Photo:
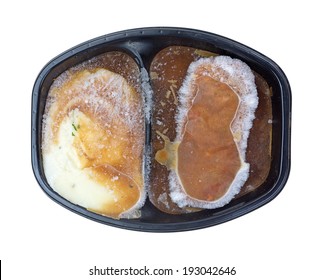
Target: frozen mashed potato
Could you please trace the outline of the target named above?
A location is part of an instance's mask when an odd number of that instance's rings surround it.
[[[43,162],[45,174],[49,185],[64,198],[87,209],[113,218],[128,217],[137,217],[139,208],[143,205],[145,195],[143,173],[144,125],[144,115],[141,95],[120,75],[105,69],[98,69],[90,70],[82,69],[71,74],[65,74],[53,84],[49,93],[44,117],[43,134]]]

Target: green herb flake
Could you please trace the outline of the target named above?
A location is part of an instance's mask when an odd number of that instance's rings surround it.
[[[77,131],[77,128],[73,122],[72,125],[75,131]]]

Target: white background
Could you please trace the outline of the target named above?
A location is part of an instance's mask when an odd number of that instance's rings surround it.
[[[235,266],[238,275],[224,278],[244,280],[263,279],[322,279],[322,217],[323,211],[322,194],[322,107],[323,53],[322,36],[322,14],[317,1],[191,1],[74,1],[30,1],[2,1],[0,5],[0,56],[0,101],[0,149],[1,176],[0,191],[0,255],[3,279],[119,279],[123,277],[96,277],[88,275],[88,270],[94,266],[135,267],[147,266],[179,269],[184,266]],[[124,29],[147,26],[178,26],[205,30],[225,36],[245,44],[263,53],[280,65],[289,79],[293,94],[292,125],[292,167],[288,182],[279,196],[267,205],[245,216],[221,225],[197,231],[163,234],[134,232],[111,227],[90,221],[63,208],[48,198],[37,184],[32,172],[30,154],[31,120],[31,94],[34,81],[42,68],[50,59],[73,46],[95,37]],[[178,276],[171,279],[195,279],[189,276]],[[143,277],[147,279],[167,279],[162,277]],[[209,279],[205,275],[199,279]]]

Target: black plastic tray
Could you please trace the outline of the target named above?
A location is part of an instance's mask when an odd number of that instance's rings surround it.
[[[219,224],[233,219],[248,213],[264,205],[276,197],[284,187],[288,178],[290,169],[290,137],[291,115],[291,90],[286,76],[277,64],[262,54],[246,46],[222,36],[198,30],[169,27],[151,27],[121,31],[96,38],[81,44],[61,54],[49,62],[41,71],[35,82],[32,95],[32,151],[32,163],[34,174],[39,184],[46,194],[56,202],[72,211],[90,219],[109,225],[132,230],[160,232],[182,231],[202,228]],[[153,58],[161,49],[172,45],[188,46],[234,57],[242,60],[266,79],[273,92],[272,99],[273,120],[272,135],[272,160],[269,174],[263,185],[255,191],[234,200],[224,207],[212,210],[205,210],[195,213],[176,215],[166,214],[157,209],[147,200],[142,210],[142,216],[138,219],[124,219],[116,220],[89,211],[68,201],[54,191],[47,182],[43,170],[41,149],[42,121],[46,98],[50,87],[54,79],[67,69],[100,54],[110,51],[122,51],[132,56],[140,67],[145,67],[149,72],[149,67]]]

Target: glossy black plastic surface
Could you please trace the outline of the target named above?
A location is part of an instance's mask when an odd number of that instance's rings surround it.
[[[32,95],[32,164],[35,177],[41,187],[50,198],[68,209],[95,221],[114,226],[133,230],[163,232],[191,230],[216,225],[233,219],[250,212],[264,205],[276,197],[286,184],[289,175],[290,165],[290,136],[291,114],[291,92],[287,78],[278,65],[270,59],[256,51],[242,44],[215,34],[197,30],[166,27],[153,27],[128,30],[106,35],[83,43],[61,54],[49,62],[41,71],[35,82]],[[50,87],[54,79],[67,69],[100,54],[110,51],[122,51],[132,56],[140,67],[145,67],[149,73],[150,62],[158,52],[164,48],[173,45],[188,46],[230,56],[241,59],[257,72],[265,78],[272,90],[273,129],[272,134],[272,159],[270,172],[266,180],[260,188],[233,201],[224,207],[212,210],[204,210],[196,213],[176,215],[172,215],[161,212],[152,205],[148,199],[143,208],[141,218],[132,220],[124,219],[116,220],[96,214],[68,201],[55,192],[48,184],[43,170],[41,149],[42,121],[46,98]]]

